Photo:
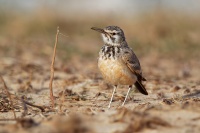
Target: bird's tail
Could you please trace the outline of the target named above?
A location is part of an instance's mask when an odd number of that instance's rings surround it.
[[[140,92],[145,95],[148,95],[148,93],[145,88],[143,84],[139,81],[136,81],[135,85],[136,87],[139,91]]]

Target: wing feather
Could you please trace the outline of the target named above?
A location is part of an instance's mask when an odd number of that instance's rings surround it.
[[[125,63],[127,66],[131,71],[132,72],[135,74],[136,74],[137,78],[137,81],[135,83],[136,88],[143,94],[146,95],[148,95],[148,93],[142,83],[142,81],[146,81],[146,80],[142,75],[142,73],[140,63],[137,57],[134,53],[130,48],[125,48],[123,54],[122,53],[122,58]]]
[[[142,81],[140,80],[146,81],[146,80],[142,75],[142,73],[140,63],[137,57],[134,53],[130,48],[125,48],[123,54],[122,53],[122,58],[124,62],[131,71],[132,73],[133,71],[134,75],[135,73],[138,79],[138,81]]]

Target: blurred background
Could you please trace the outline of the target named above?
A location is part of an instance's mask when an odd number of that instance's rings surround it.
[[[60,32],[68,36],[69,37],[60,36],[59,39],[57,58],[61,60],[71,59],[77,57],[90,60],[96,60],[100,48],[103,43],[99,34],[89,29],[94,26],[103,28],[109,25],[116,25],[120,27],[124,30],[126,37],[128,43],[135,51],[140,58],[147,57],[169,58],[174,60],[183,61],[187,59],[198,59],[200,55],[199,53],[200,47],[200,0],[170,0],[145,0],[141,1],[135,0],[112,0],[108,1],[104,0],[99,1],[95,0],[58,0],[17,0],[0,0],[0,58],[5,57],[19,59],[25,61],[36,61],[43,58],[51,60],[52,51],[55,40],[56,28],[60,26]]]
[[[0,74],[4,79],[14,100],[14,108],[18,116],[26,116],[42,122],[51,122],[51,115],[58,114],[58,110],[66,114],[77,113],[81,115],[87,114],[93,118],[89,124],[89,128],[108,129],[110,127],[117,129],[121,127],[118,122],[123,122],[123,125],[128,127],[126,132],[134,131],[131,128],[135,127],[139,129],[149,128],[155,133],[157,125],[162,131],[175,132],[199,132],[199,116],[200,76],[199,72],[200,64],[200,0],[94,0],[0,0]],[[127,109],[139,112],[134,113],[124,109],[115,115],[113,112],[107,113],[107,105],[112,93],[112,86],[104,82],[97,66],[97,61],[98,53],[103,44],[100,34],[92,30],[91,27],[98,27],[103,28],[110,25],[116,25],[122,28],[125,34],[127,42],[139,58],[142,68],[144,77],[148,80],[144,84],[148,91],[148,96],[134,93],[134,90],[129,94],[130,98],[126,105]],[[46,111],[46,107],[49,107],[49,90],[50,68],[57,29],[58,25],[60,29],[60,32],[67,36],[59,35],[56,57],[54,79],[53,86],[56,106],[55,110]],[[39,130],[32,130],[33,128],[25,128],[31,132],[34,131],[47,132],[46,129],[51,132],[64,132],[65,127],[73,130],[73,123],[77,128],[77,123],[82,123],[74,119],[71,124],[58,119],[51,125],[46,123],[42,126],[31,121],[25,126],[32,122]],[[10,111],[12,108],[6,95],[3,91],[3,85],[0,81],[0,111],[5,110],[10,112],[4,113],[0,113],[0,118],[13,118]],[[112,103],[112,108],[118,110],[126,94],[127,86],[123,86],[118,88]],[[45,106],[45,114],[30,108],[27,113],[25,106],[20,103],[23,96],[30,102],[39,105]],[[9,129],[17,133],[16,126],[6,128],[5,133]],[[23,133],[21,126],[18,131]],[[89,119],[87,118],[83,123],[87,123]],[[164,125],[170,130],[165,130]],[[96,120],[97,126],[93,126]],[[99,115],[100,111],[104,115]],[[166,120],[167,125],[162,120]],[[107,123],[112,123],[108,127]],[[182,129],[178,131],[175,129]],[[115,126],[113,124],[117,122]]]

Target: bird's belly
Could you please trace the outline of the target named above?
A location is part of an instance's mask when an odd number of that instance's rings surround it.
[[[98,66],[103,77],[107,82],[112,84],[115,85],[130,85],[134,84],[137,78],[129,69],[126,65],[127,64],[124,64],[122,60],[116,59],[105,59],[107,60],[100,58],[98,61]]]

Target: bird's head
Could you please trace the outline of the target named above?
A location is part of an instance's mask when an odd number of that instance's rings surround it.
[[[120,46],[125,39],[124,33],[122,29],[116,26],[108,26],[103,29],[94,27],[90,28],[101,33],[103,38],[103,42],[104,41],[106,45],[115,46]]]

